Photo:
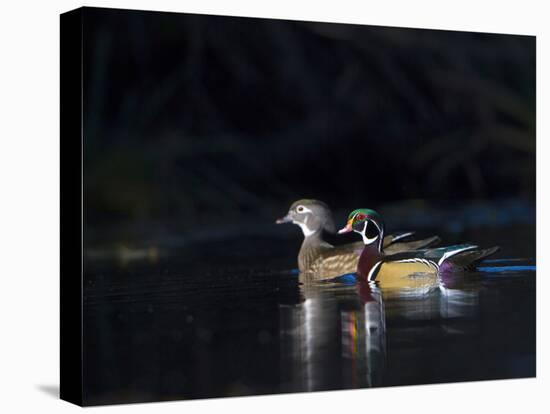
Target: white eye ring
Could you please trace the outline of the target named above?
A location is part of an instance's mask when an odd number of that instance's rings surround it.
[[[298,205],[295,209],[296,212],[300,214],[305,213],[312,213],[314,212],[310,209],[302,205]]]

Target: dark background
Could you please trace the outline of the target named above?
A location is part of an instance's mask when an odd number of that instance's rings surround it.
[[[91,243],[105,239],[149,237],[164,238],[204,233],[206,238],[263,230],[286,211],[293,200],[306,197],[322,199],[342,214],[357,207],[416,206],[423,211],[443,203],[448,206],[507,202],[534,205],[535,189],[535,38],[528,36],[425,30],[228,17],[86,8],[84,23],[84,108],[86,236]]]

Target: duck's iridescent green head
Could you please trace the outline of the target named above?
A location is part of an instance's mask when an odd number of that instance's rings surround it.
[[[365,244],[371,243],[377,239],[383,237],[383,229],[384,227],[382,217],[376,211],[369,209],[356,209],[349,214],[347,223],[345,227],[338,231],[339,234],[347,233],[353,231],[362,235]]]

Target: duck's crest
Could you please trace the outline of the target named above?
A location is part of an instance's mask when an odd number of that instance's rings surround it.
[[[348,216],[348,220],[350,220],[358,214],[361,213],[375,218],[380,221],[382,220],[380,214],[375,211],[371,209],[360,208],[362,209],[357,209],[351,212]]]

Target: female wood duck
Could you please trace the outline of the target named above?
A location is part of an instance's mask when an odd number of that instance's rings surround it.
[[[348,273],[355,273],[360,253],[364,246],[361,242],[348,244],[340,246],[334,246],[323,239],[323,232],[336,234],[336,228],[329,207],[322,201],[306,199],[296,201],[292,204],[286,216],[276,221],[277,224],[286,223],[292,223],[297,225],[301,228],[304,235],[304,240],[299,251],[298,260],[299,271],[303,274],[308,273],[315,279],[324,279],[333,278]],[[427,247],[436,243],[441,239],[436,236],[421,240],[411,241],[402,241],[414,233],[400,233],[386,236],[383,243],[387,252],[394,253]]]
[[[384,235],[384,224],[380,215],[375,211],[368,209],[358,209],[349,214],[346,227],[340,230],[339,234],[353,231],[361,235],[365,246],[358,261],[357,272],[359,277],[364,280],[381,282],[386,287],[399,287],[403,284],[407,285],[411,283],[411,275],[418,274],[423,277],[436,276],[442,273],[460,272],[474,268],[479,261],[499,250],[499,246],[486,249],[481,249],[474,245],[466,244],[390,254],[384,249],[383,241]]]

